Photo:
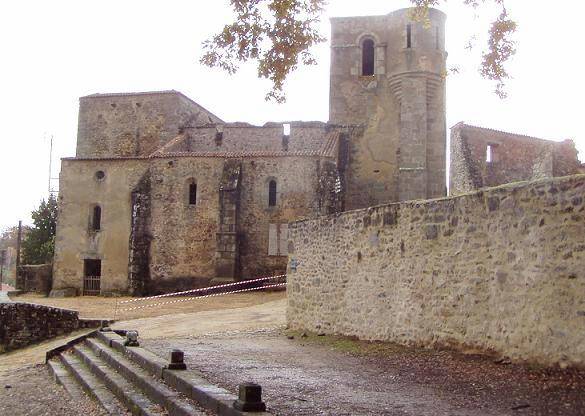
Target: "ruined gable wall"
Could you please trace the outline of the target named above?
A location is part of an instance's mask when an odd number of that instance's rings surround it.
[[[77,146],[76,156],[81,158],[98,157],[116,157],[147,156],[174,138],[187,126],[222,121],[178,92],[156,93],[122,94],[108,94],[89,96],[80,98]]]
[[[53,289],[61,289],[71,287],[81,291],[83,284],[83,258],[102,259],[102,276],[101,285],[102,293],[115,292],[126,292],[128,284],[128,258],[131,212],[130,193],[148,169],[148,160],[63,160],[60,176],[59,212],[55,244]],[[94,204],[98,204],[102,207],[101,230],[96,232],[90,230],[92,212]],[[95,175],[98,170],[104,171],[105,177],[99,181]]]
[[[460,123],[451,129],[451,160],[450,183],[451,194],[455,195],[475,189],[518,181],[558,176],[564,176],[578,173],[579,162],[573,141],[556,142],[471,126]],[[487,145],[492,147],[492,162],[486,162]]]
[[[292,328],[357,336],[361,338],[430,346],[437,344],[458,347],[470,346],[495,351],[514,358],[552,364],[565,361],[569,364],[585,365],[585,334],[582,330],[585,319],[585,241],[585,174],[568,177],[513,184],[451,198],[386,205],[293,223],[290,227],[289,264],[297,263],[297,267],[288,269],[288,323]]]

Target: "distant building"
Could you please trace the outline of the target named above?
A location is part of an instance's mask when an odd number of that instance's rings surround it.
[[[495,186],[511,182],[571,175],[581,172],[582,166],[577,156],[577,151],[572,140],[557,141],[547,140],[480,127],[472,126],[461,122],[451,128],[450,175],[450,193],[454,195],[472,191],[480,188]]]

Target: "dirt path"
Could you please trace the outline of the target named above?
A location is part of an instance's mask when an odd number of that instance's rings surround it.
[[[13,301],[27,302],[79,311],[80,318],[94,318],[124,320],[175,314],[217,310],[231,308],[240,308],[264,303],[286,298],[285,292],[249,292],[213,297],[196,299],[182,302],[168,303],[161,305],[156,304],[189,299],[185,297],[168,297],[145,301],[141,298],[119,297],[113,297],[109,298],[89,296],[65,298],[48,298],[41,295],[29,294],[11,297]],[[157,305],[149,307],[130,310],[125,310],[145,305]],[[133,301],[129,303],[122,302]]]
[[[278,300],[257,305],[239,308],[216,310],[192,313],[186,313],[174,314],[171,319],[168,315],[158,317],[137,319],[117,322],[112,327],[116,329],[138,329],[141,339],[174,338],[189,338],[204,334],[267,328],[283,327],[285,323],[286,299]]]

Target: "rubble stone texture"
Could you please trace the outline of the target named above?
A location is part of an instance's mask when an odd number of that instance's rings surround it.
[[[498,352],[513,358],[549,364],[585,365],[585,302],[585,175],[507,185],[451,198],[390,204],[289,224],[290,262],[296,264],[296,271],[289,267],[287,320],[290,328],[356,336],[362,339],[395,341],[400,343],[433,346],[474,347]]]

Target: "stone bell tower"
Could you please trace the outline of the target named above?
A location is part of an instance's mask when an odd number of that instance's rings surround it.
[[[445,14],[435,9],[429,10],[429,22],[411,21],[411,9],[402,9],[382,16],[332,18],[330,89],[330,123],[345,125],[363,125],[364,133],[360,137],[353,136],[350,143],[350,156],[347,183],[346,209],[354,209],[388,202],[439,197],[446,194],[446,180],[445,176],[446,152],[445,73],[447,55],[444,48]]]

